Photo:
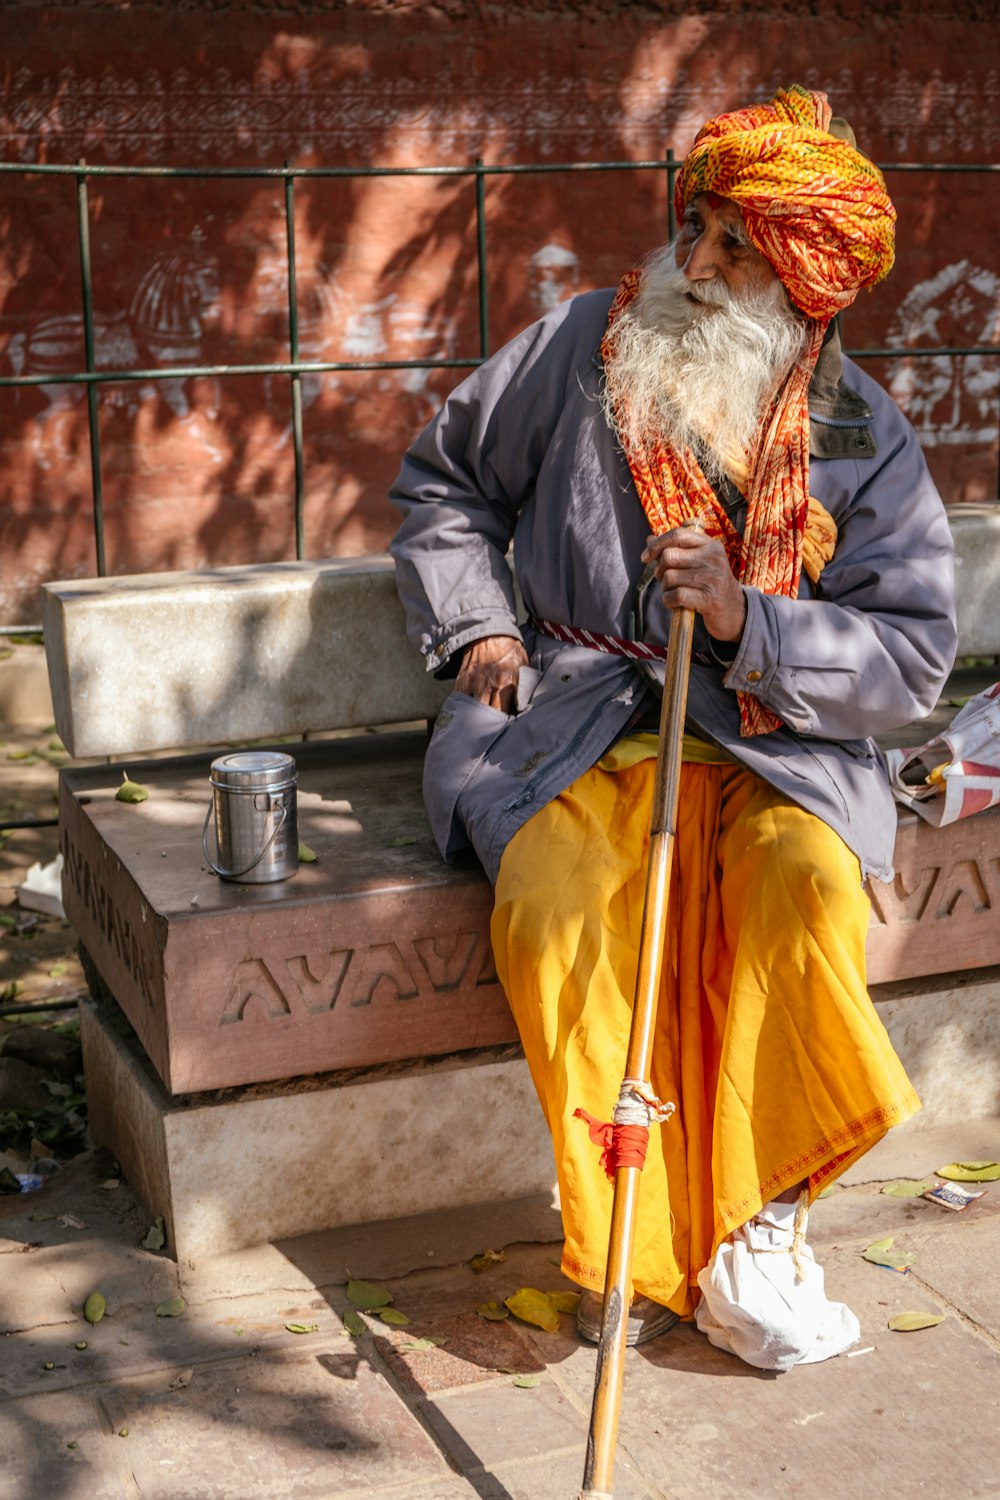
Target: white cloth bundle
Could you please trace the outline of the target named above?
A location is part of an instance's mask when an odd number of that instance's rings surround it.
[[[825,1295],[823,1273],[805,1242],[805,1204],[769,1203],[757,1217],[734,1231],[730,1240],[720,1245],[706,1268],[697,1276],[702,1298],[695,1313],[697,1325],[715,1346],[733,1353],[755,1368],[784,1371],[799,1363],[816,1363],[840,1354],[860,1339],[859,1321],[845,1304],[832,1302]]]

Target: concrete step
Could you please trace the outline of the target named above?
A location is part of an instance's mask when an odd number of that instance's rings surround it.
[[[332,1227],[456,1209],[491,1199],[496,1203],[538,1194],[555,1201],[555,1170],[550,1141],[520,1047],[492,1048],[459,1056],[234,1090],[179,1100],[169,1098],[115,1004],[86,1001],[80,1009],[90,1136],[112,1152],[150,1217],[164,1217],[170,1253],[184,1261]]]

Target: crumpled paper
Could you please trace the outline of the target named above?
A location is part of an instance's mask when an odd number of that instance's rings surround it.
[[[885,753],[893,796],[934,826],[942,826],[1000,804],[1000,681],[970,699],[959,711],[946,730],[923,745],[909,750],[894,749]]]
[[[65,912],[62,902],[63,855],[60,851],[53,861],[43,866],[40,862],[33,864],[26,873],[24,880],[17,888],[17,901],[22,909],[37,911],[65,920]]]

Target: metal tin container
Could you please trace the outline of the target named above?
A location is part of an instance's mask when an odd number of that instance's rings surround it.
[[[210,868],[223,879],[251,883],[267,883],[286,879],[297,873],[298,863],[297,803],[296,798],[297,768],[289,754],[269,751],[238,751],[214,759],[209,774],[214,796],[203,827],[203,851]],[[214,810],[217,862],[208,851],[208,824]]]

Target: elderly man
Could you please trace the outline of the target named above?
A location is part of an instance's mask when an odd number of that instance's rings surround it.
[[[872,738],[930,711],[955,649],[949,529],[911,428],[881,388],[841,355],[834,315],[892,266],[894,213],[879,172],[849,141],[831,133],[826,97],[794,88],[705,125],[676,180],[679,237],[611,292],[584,294],[552,310],[463,383],[407,455],[392,496],[404,517],[393,547],[412,637],[433,672],[456,679],[427,753],[424,795],[445,858],[471,846],[496,887],[492,945],[555,1147],[565,1233],[563,1271],[585,1289],[577,1324],[586,1337],[598,1336],[612,1194],[578,1108],[608,1119],[621,1083],[634,990],[656,750],[656,691],[672,608],[697,611],[666,949],[651,1084],[678,1112],[652,1139],[639,1196],[629,1341],[644,1341],[692,1314],[715,1344],[775,1370],[838,1353],[859,1336],[850,1310],[826,1300],[820,1272],[803,1240],[806,1204],[919,1104],[865,991],[866,878],[890,878],[896,815]],[[506,555],[510,544],[525,614],[519,614]]]

